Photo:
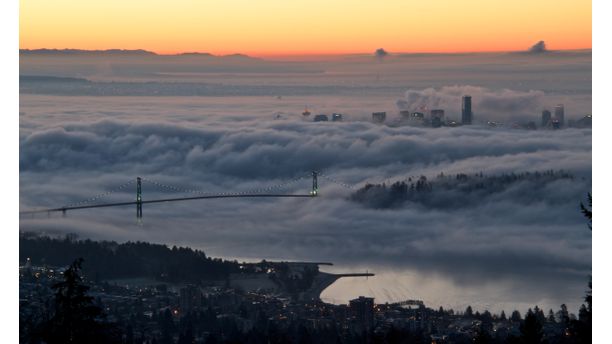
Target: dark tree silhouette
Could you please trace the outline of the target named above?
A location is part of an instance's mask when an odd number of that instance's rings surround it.
[[[541,343],[543,335],[542,329],[542,325],[539,320],[537,316],[530,308],[524,320],[520,327],[521,337],[522,342],[526,344],[532,344]]]
[[[592,298],[592,280],[589,280],[588,288],[589,288],[585,297],[585,301],[587,304],[586,311],[586,316],[590,325],[591,320]],[[588,210],[581,202],[581,210],[584,215],[589,221],[589,229],[593,230],[592,229],[592,197],[591,193],[588,193],[589,206]]]
[[[89,288],[83,282],[80,273],[83,259],[79,258],[72,263],[64,273],[64,281],[56,283],[51,288],[55,290],[54,305],[54,313],[48,320],[41,323],[35,331],[33,341],[51,344],[78,343],[120,343],[120,333],[114,326],[103,321],[105,316],[101,308],[95,305],[92,297],[86,294]]]
[[[583,303],[579,311],[579,320],[572,320],[570,323],[571,332],[572,332],[577,342],[583,344],[592,343],[592,325],[591,316],[590,312]]]
[[[581,211],[585,217],[589,220],[588,226],[592,231],[592,196],[590,192],[588,194],[588,200],[589,202],[588,209],[581,201],[580,206]]]
[[[569,314],[567,307],[564,303],[560,306],[560,310],[557,313],[558,322],[564,326],[565,327],[567,327],[570,321]]]
[[[473,311],[471,306],[469,305],[468,305],[465,311],[464,315],[467,317],[472,317],[473,315]]]
[[[184,247],[169,247],[162,245],[143,242],[130,242],[122,243],[103,241],[77,240],[75,236],[68,236],[64,239],[50,237],[33,233],[20,233],[19,246],[19,261],[25,261],[30,257],[32,264],[62,266],[70,264],[77,257],[83,257],[87,263],[83,268],[83,273],[101,280],[141,277],[154,279],[164,282],[181,282],[198,283],[204,280],[218,280],[226,278],[231,272],[239,272],[239,265],[237,261],[232,262],[209,257],[202,251]]]
[[[192,329],[191,328],[187,328],[187,330],[183,333],[180,334],[179,337],[177,344],[190,344],[194,343],[195,340]]]
[[[536,316],[539,322],[542,324],[546,321],[546,318],[544,314],[543,310],[542,310],[536,305],[534,309],[534,313]]]
[[[586,310],[586,315],[589,322],[591,321],[592,311],[592,281],[589,281],[589,289],[585,297],[585,302],[587,303]]]
[[[460,173],[455,175],[446,175],[441,173],[432,180],[428,180],[426,176],[416,177],[401,181],[397,181],[389,185],[388,183],[372,184],[368,183],[363,187],[357,190],[350,196],[350,200],[361,203],[372,208],[399,208],[407,202],[420,204],[428,208],[445,209],[465,207],[479,203],[488,198],[514,188],[518,186],[526,190],[520,201],[525,204],[529,204],[540,198],[528,196],[541,194],[550,184],[560,180],[574,181],[574,176],[564,171],[551,171],[539,172],[526,172],[486,176],[481,173],[472,175]]]
[[[584,300],[586,303],[586,307],[584,304],[580,307],[578,320],[573,319],[569,322],[568,327],[577,343],[592,343],[592,280],[589,280],[588,288]],[[587,208],[581,203],[580,205],[582,213],[589,221],[588,225],[590,230],[592,231],[592,200],[591,193],[588,194],[589,204],[589,208]]]
[[[488,344],[493,343],[493,339],[488,331],[485,327],[485,326],[481,325],[478,330],[476,337],[474,339],[474,343],[477,344]]]

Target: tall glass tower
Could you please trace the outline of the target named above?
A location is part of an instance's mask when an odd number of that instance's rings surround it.
[[[558,120],[560,127],[564,127],[565,123],[564,118],[564,105],[562,104],[556,105],[554,110],[555,118]]]
[[[472,109],[471,96],[463,96],[462,101],[462,117],[461,121],[463,125],[468,125],[472,124],[472,116],[473,118]]]
[[[543,128],[548,126],[552,118],[551,112],[547,110],[543,110],[542,112],[541,123],[541,127]]]

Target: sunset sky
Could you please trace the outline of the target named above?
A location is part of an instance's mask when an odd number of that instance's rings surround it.
[[[550,49],[576,49],[591,48],[591,0],[525,0],[503,1],[479,0],[435,0],[425,1],[389,0],[383,1],[363,0],[359,1],[337,0],[282,1],[278,0],[177,0],[171,1],[149,0],[53,0],[20,0],[20,49],[52,48],[103,49],[144,49],[163,54],[198,51],[218,54],[241,53],[262,56],[270,55],[368,53],[382,47],[391,52],[455,52],[523,50],[540,40],[544,40]]]

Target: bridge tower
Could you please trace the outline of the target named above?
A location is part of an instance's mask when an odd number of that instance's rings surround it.
[[[312,171],[312,187],[311,196],[317,196],[318,190],[318,182],[317,178],[318,176],[318,172],[316,171]]]
[[[141,178],[137,176],[136,187],[136,195],[137,219],[140,220],[142,219],[142,193]]]

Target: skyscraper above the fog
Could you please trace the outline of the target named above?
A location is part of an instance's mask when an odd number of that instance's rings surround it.
[[[544,110],[542,111],[541,120],[541,127],[543,128],[547,127],[550,123],[552,118],[552,115],[550,111],[548,110]]]
[[[473,116],[472,109],[472,100],[471,96],[467,95],[462,97],[462,114],[461,123],[464,125],[471,125],[472,123]]]
[[[565,125],[564,116],[564,105],[562,104],[557,104],[559,105],[555,106],[554,112],[556,120],[559,122],[559,126],[562,127],[566,126]]]

